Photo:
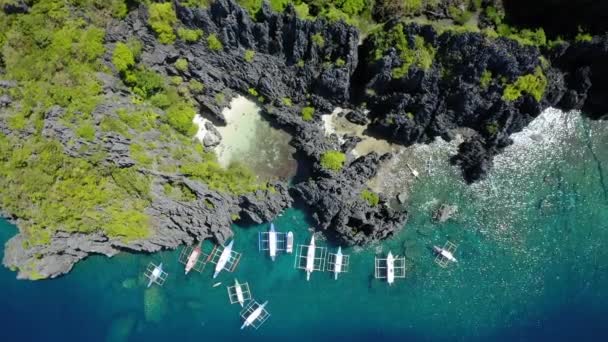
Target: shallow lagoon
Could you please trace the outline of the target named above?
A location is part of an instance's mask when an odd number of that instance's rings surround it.
[[[399,176],[382,182],[383,186],[410,187],[411,218],[405,230],[392,240],[381,245],[347,250],[351,255],[351,270],[335,282],[328,273],[313,273],[310,283],[305,281],[305,275],[293,268],[293,256],[281,255],[274,264],[257,251],[257,231],[268,226],[236,228],[235,249],[244,254],[235,274],[222,273],[218,278],[224,285],[213,289],[212,268],[186,276],[177,260],[179,251],[169,251],[151,255],[120,255],[113,258],[93,257],[77,265],[71,274],[53,281],[27,282],[14,280],[15,274],[6,269],[0,270],[0,299],[4,334],[11,338],[25,340],[99,341],[236,340],[264,340],[329,341],[339,337],[355,340],[382,338],[389,341],[470,340],[530,341],[602,338],[608,330],[605,323],[608,312],[608,198],[603,179],[608,161],[608,124],[588,122],[575,113],[565,114],[550,110],[514,139],[517,143],[497,158],[495,168],[487,180],[470,187],[463,184],[458,174],[441,156],[449,154],[453,146],[444,142],[416,147],[422,166],[427,159],[426,151],[436,156],[430,174],[422,173],[420,179],[401,184]],[[235,275],[241,282],[248,281],[255,299],[269,300],[270,319],[259,331],[240,331],[239,306],[229,304],[225,286],[233,282]],[[391,287],[372,278],[374,254],[389,251],[408,256],[408,276]],[[310,238],[305,212],[291,208],[275,221],[279,230],[294,230],[298,244]],[[435,265],[429,247],[448,240],[459,243],[457,266],[444,271]],[[148,261],[164,261],[170,275],[164,288],[146,291],[141,274]],[[439,226],[430,223],[431,212],[445,201],[459,205],[459,212],[453,220]],[[16,231],[3,222],[0,228],[0,241],[6,241]]]
[[[226,125],[216,127],[223,140],[213,149],[218,157],[218,161],[224,168],[235,162],[242,163],[254,171],[261,180],[277,179],[288,180],[296,174],[297,163],[293,157],[296,149],[289,145],[291,138],[289,134],[272,126],[262,116],[260,107],[254,102],[242,96],[237,96],[231,100],[229,106],[223,109],[222,114],[226,121]],[[194,118],[194,123],[202,127],[207,120],[198,115]],[[206,133],[204,128],[200,128],[197,136],[201,141]]]

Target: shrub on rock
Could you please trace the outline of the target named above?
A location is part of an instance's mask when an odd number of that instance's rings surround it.
[[[321,156],[320,163],[323,168],[335,171],[341,170],[346,160],[345,154],[341,152],[332,150],[333,151],[328,151],[324,152]]]

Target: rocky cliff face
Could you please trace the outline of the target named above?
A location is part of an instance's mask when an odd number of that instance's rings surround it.
[[[462,166],[465,180],[474,181],[481,177],[491,161],[492,156],[510,143],[510,135],[521,130],[545,108],[556,101],[551,94],[556,83],[560,82],[560,74],[548,67],[542,70],[540,52],[535,48],[522,46],[510,40],[502,38],[491,40],[479,33],[458,33],[446,32],[440,35],[431,27],[412,24],[403,27],[404,38],[411,42],[420,38],[435,50],[435,58],[426,69],[415,64],[401,77],[394,77],[394,70],[403,63],[397,49],[390,49],[381,56],[374,56],[378,43],[370,40],[361,48],[367,62],[363,67],[364,92],[360,95],[370,110],[371,128],[381,136],[404,145],[431,142],[437,135],[449,140],[453,129],[465,127],[474,130],[475,136],[465,143],[454,160]],[[541,78],[547,77],[553,81],[547,93],[543,84],[543,99],[536,99],[529,93],[523,92],[516,99],[506,100],[504,94],[506,88],[520,77],[527,75],[533,75],[538,72],[542,73],[538,82],[547,82]],[[401,29],[393,23],[386,26],[384,30]]]
[[[590,42],[565,43],[552,50],[549,55],[553,64],[563,72],[565,83],[567,89],[559,103],[560,107],[566,109],[580,109],[589,116],[595,119],[605,118],[608,113],[608,87],[607,83],[608,73],[608,35],[594,37]]]

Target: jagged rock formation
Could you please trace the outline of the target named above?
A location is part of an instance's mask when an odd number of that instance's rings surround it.
[[[219,0],[212,3],[208,9],[195,9],[177,6],[177,16],[186,27],[201,29],[208,34],[216,34],[224,44],[223,52],[209,51],[204,42],[191,44],[177,42],[174,47],[159,44],[145,25],[146,13],[143,8],[129,17],[126,21],[112,28],[108,34],[108,42],[124,41],[132,34],[144,41],[143,62],[168,75],[178,74],[187,80],[194,79],[205,84],[205,91],[196,98],[204,115],[214,122],[224,123],[220,107],[228,102],[217,103],[217,94],[222,94],[227,98],[239,94],[247,94],[251,88],[264,98],[264,103],[260,103],[266,115],[293,135],[292,143],[304,158],[317,161],[326,150],[341,150],[348,152],[357,142],[351,138],[341,145],[336,138],[327,138],[317,115],[311,122],[303,121],[300,112],[309,100],[318,113],[328,113],[338,106],[350,104],[352,76],[358,63],[358,33],[354,28],[344,24],[302,20],[296,17],[294,10],[290,7],[283,13],[275,13],[265,4],[254,22],[246,11],[231,1]],[[405,224],[406,215],[382,206],[371,208],[358,196],[365,182],[375,175],[375,171],[358,174],[346,171],[338,176],[315,165],[315,173],[306,192],[304,186],[294,193],[302,197],[312,210],[314,217],[319,217],[320,227],[330,235],[338,236],[340,241],[350,244],[362,244],[388,237]],[[242,219],[257,223],[267,220],[260,213],[272,206],[267,203],[249,200],[240,200]],[[344,192],[351,194],[337,201],[330,192],[313,190],[314,184],[339,182]],[[376,157],[354,162],[352,168],[359,169],[361,163],[374,170],[383,159]],[[188,71],[179,71],[172,65],[179,57],[188,60]],[[341,210],[340,219],[328,220],[337,214],[323,205],[323,201],[330,201],[334,209]],[[255,50],[255,57],[250,62],[244,59],[245,50]],[[315,43],[313,35],[323,36],[324,43]],[[358,111],[358,121],[367,120],[362,112]],[[351,198],[358,198],[358,206],[351,206]],[[284,104],[287,97],[294,106]],[[335,63],[339,58],[344,63]]]
[[[365,189],[365,185],[368,180],[376,175],[379,165],[391,156],[387,154],[380,157],[374,152],[354,161],[334,176],[314,179],[299,184],[292,190],[314,209],[313,218],[318,227],[325,231],[329,237],[347,245],[359,245],[389,238],[402,228],[407,218],[407,213],[394,211],[387,206],[384,198],[379,204],[371,206],[361,197],[361,191]]]
[[[559,104],[562,109],[580,109],[586,114],[595,119],[605,117],[608,112],[608,87],[607,83],[608,73],[608,35],[596,36],[591,42],[578,42],[570,44],[565,43],[552,50],[549,54],[553,65],[559,68],[564,74],[565,85],[567,89]]]
[[[521,46],[510,40],[500,38],[492,41],[477,32],[460,34],[447,32],[439,36],[432,27],[412,24],[403,28],[406,37],[412,41],[417,37],[422,37],[427,43],[436,48],[436,57],[431,67],[427,70],[414,66],[401,78],[391,77],[391,71],[402,63],[396,49],[391,49],[381,59],[374,61],[374,44],[370,40],[364,45],[362,51],[368,62],[364,67],[365,90],[362,94],[363,101],[367,103],[373,121],[371,128],[382,136],[399,143],[409,145],[418,142],[427,143],[439,135],[450,140],[450,131],[459,127],[467,127],[476,131],[478,136],[473,139],[478,143],[474,149],[462,145],[458,158],[463,168],[463,174],[468,181],[477,180],[488,168],[487,159],[510,142],[509,136],[523,128],[549,104],[541,104],[530,95],[525,93],[516,101],[507,101],[502,97],[506,83],[511,83],[521,76],[534,73],[536,68],[540,68],[540,52],[534,48]],[[481,86],[481,80],[483,72],[492,74],[488,84]],[[475,155],[468,161],[480,164],[474,165],[463,162],[472,151]],[[472,172],[473,168],[482,172]],[[392,29],[389,24],[386,29]]]

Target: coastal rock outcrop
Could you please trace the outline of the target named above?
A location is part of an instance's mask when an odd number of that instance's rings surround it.
[[[244,195],[239,197],[239,206],[240,210],[239,217],[246,222],[258,224],[270,221],[282,212],[284,208],[291,207],[293,201],[288,193],[288,189],[282,184],[276,183],[263,190],[258,190],[251,194]]]
[[[452,158],[462,168],[465,179],[471,182],[483,177],[491,165],[492,156],[511,143],[509,136],[527,126],[543,109],[559,100],[563,89],[554,89],[558,82],[548,83],[547,79],[559,78],[559,74],[548,66],[541,65],[540,51],[533,47],[519,45],[514,41],[502,38],[490,40],[478,33],[459,33],[445,32],[439,36],[431,26],[405,25],[394,23],[385,25],[388,37],[378,36],[366,41],[362,48],[362,54],[367,62],[362,69],[364,85],[360,90],[362,101],[366,103],[372,122],[370,129],[385,138],[401,144],[428,143],[438,136],[450,139],[450,130],[465,127],[475,130],[477,134],[460,147],[458,156]],[[391,48],[383,45],[392,42],[393,37],[402,37],[427,53],[427,60],[421,60],[402,71],[403,55],[408,53],[408,47]],[[528,81],[538,88],[535,94],[516,88],[524,81]],[[552,92],[558,92],[557,96],[549,97]]]
[[[311,208],[315,222],[329,237],[347,245],[361,245],[391,237],[406,225],[407,212],[398,212],[388,207],[384,200],[376,204],[369,204],[361,195],[367,181],[376,175],[379,165],[391,156],[387,154],[380,157],[374,152],[365,156],[359,157],[339,172],[329,177],[319,177],[299,184],[293,188],[294,194],[300,198]]]
[[[549,54],[552,63],[564,73],[565,85],[567,89],[558,106],[564,110],[579,109],[594,119],[605,117],[608,112],[608,86],[606,81],[608,76],[608,35],[594,37],[591,41],[584,41],[572,43],[564,43],[551,50]]]
[[[451,218],[456,214],[458,210],[458,206],[454,205],[442,204],[433,214],[433,220],[436,222],[441,223],[445,222]]]
[[[289,188],[285,183],[275,183],[247,195],[235,195],[211,189],[201,181],[190,179],[176,171],[152,171],[143,166],[135,171],[151,179],[152,195],[146,214],[153,219],[153,233],[146,239],[124,241],[99,234],[86,234],[55,231],[48,244],[25,247],[23,235],[19,234],[8,242],[3,263],[9,267],[19,269],[19,277],[54,277],[69,271],[75,263],[91,254],[113,255],[124,250],[152,252],[210,238],[222,244],[232,236],[231,224],[239,219],[246,223],[261,223],[271,220],[298,198],[310,208],[315,223],[330,238],[347,245],[360,245],[390,237],[405,225],[408,213],[391,209],[383,196],[366,199],[362,194],[378,169],[391,156],[372,153],[353,160],[351,151],[358,141],[357,137],[342,138],[325,130],[321,117],[339,107],[347,109],[346,119],[356,124],[367,125],[374,136],[404,145],[430,142],[437,136],[450,140],[455,129],[467,128],[470,132],[451,161],[461,167],[465,181],[473,182],[483,177],[492,166],[493,157],[512,142],[509,135],[521,131],[547,106],[584,110],[593,118],[601,118],[607,110],[607,88],[602,81],[607,77],[608,37],[595,37],[592,41],[561,45],[545,52],[552,64],[547,64],[538,48],[519,44],[506,38],[489,38],[478,32],[437,32],[432,26],[389,22],[382,33],[373,33],[360,44],[358,31],[346,23],[299,19],[292,4],[283,13],[276,13],[266,1],[254,19],[233,0],[214,0],[205,8],[191,8],[174,1],[179,26],[204,31],[206,37],[215,36],[222,44],[212,49],[204,38],[192,43],[178,40],[172,45],[161,44],[148,24],[148,11],[143,5],[106,28],[106,51],[113,51],[116,43],[135,38],[143,43],[137,62],[155,72],[185,82],[195,81],[204,86],[191,97],[205,121],[204,147],[217,146],[219,134],[213,125],[226,125],[222,110],[236,94],[247,94],[262,107],[264,116],[277,126],[289,132],[302,164],[310,166],[308,178]],[[131,153],[133,142],[130,135],[100,130],[85,138],[73,131],[74,122],[62,120],[64,109],[56,106],[44,113],[42,136],[59,142],[68,156],[77,157],[103,156],[100,161],[119,169],[137,165]],[[92,113],[91,123],[97,128],[106,119],[115,119],[119,108],[129,108],[131,91],[114,75],[98,73],[103,89],[103,100]],[[340,171],[325,169],[320,162],[322,155],[329,150],[343,152],[348,158]],[[173,148],[170,139],[161,140],[162,132],[154,131],[143,134],[154,152]],[[0,119],[0,133],[31,136],[35,127],[14,131],[8,128],[4,114]],[[446,17],[450,6],[463,1],[443,1],[435,17]],[[188,198],[171,197],[165,186],[183,188]],[[4,8],[5,12],[17,13],[29,10],[23,1],[17,1],[18,8]],[[0,112],[5,110],[13,99],[4,94],[0,99]],[[107,52],[103,61],[108,70],[113,70],[112,54]],[[404,207],[408,198],[403,194],[397,198]],[[187,61],[186,67],[176,67],[177,60]],[[0,87],[11,87],[16,85],[0,81]],[[165,112],[157,108],[154,115],[165,116]]]

